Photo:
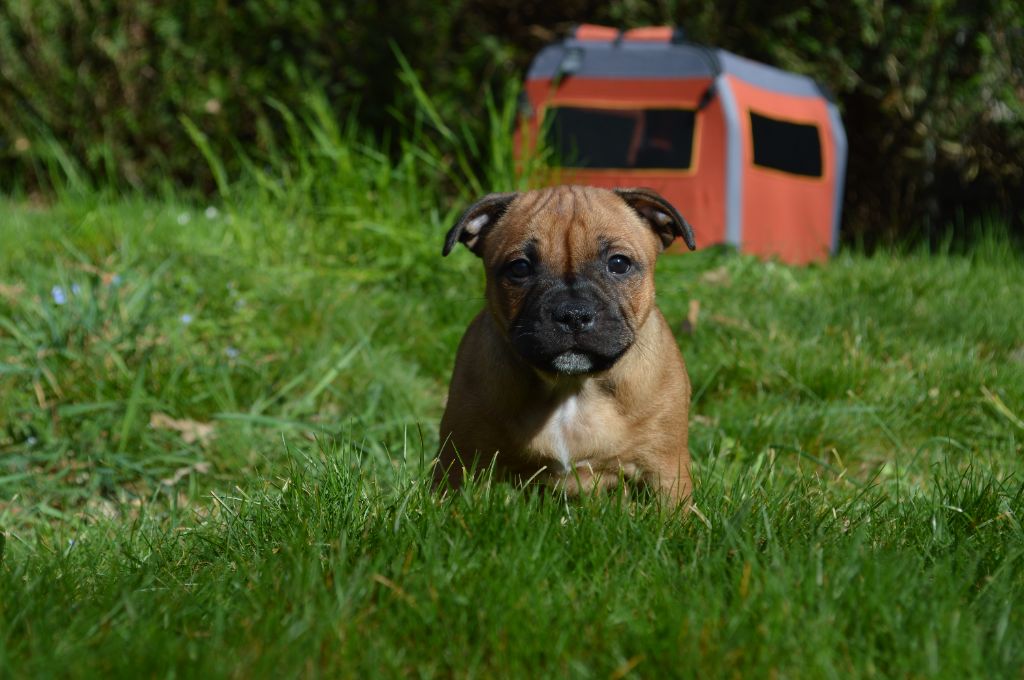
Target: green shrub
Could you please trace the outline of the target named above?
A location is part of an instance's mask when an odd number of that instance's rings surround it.
[[[1024,6],[1017,0],[984,0],[973,3],[933,0],[828,2],[824,0],[713,3],[708,0],[616,1],[463,0],[453,3],[402,0],[386,3],[330,3],[320,0],[164,3],[117,0],[53,0],[42,3],[0,0],[0,190],[26,190],[81,181],[158,191],[170,184],[210,191],[216,187],[214,168],[234,176],[243,166],[240,152],[258,163],[275,163],[291,155],[274,140],[288,139],[286,111],[305,110],[309,92],[323,93],[337,119],[354,118],[381,139],[394,138],[394,128],[404,126],[416,99],[399,78],[393,45],[407,58],[446,121],[457,121],[473,140],[486,140],[484,91],[519,81],[535,51],[579,20],[625,26],[671,22],[685,27],[692,38],[815,77],[835,92],[844,112],[851,150],[845,211],[846,236],[867,238],[920,236],[992,211],[1019,221],[1024,201],[1024,31]]]
[[[428,87],[465,90],[468,84],[449,85],[463,75],[465,65],[454,61],[447,46],[454,6],[413,0],[378,3],[330,3],[317,0],[230,3],[213,0],[179,3],[136,2],[132,0],[56,0],[38,3],[0,0],[0,188],[45,186],[52,171],[113,184],[147,189],[160,188],[166,179],[209,190],[213,187],[210,169],[181,122],[190,119],[206,137],[214,156],[230,161],[239,147],[251,156],[274,153],[274,141],[285,124],[277,111],[300,109],[308,92],[324,92],[340,119],[358,113],[361,122],[379,130],[394,122],[393,109],[404,101],[389,40],[422,68]]]

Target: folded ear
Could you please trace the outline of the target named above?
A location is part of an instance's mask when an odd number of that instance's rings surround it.
[[[619,196],[649,223],[660,238],[665,248],[669,246],[677,236],[682,237],[690,250],[695,250],[696,245],[692,228],[686,220],[667,200],[654,190],[645,188],[618,188],[613,191]]]
[[[448,231],[442,253],[446,257],[452,250],[457,242],[462,242],[472,251],[479,256],[483,233],[497,221],[516,197],[517,193],[494,193],[483,197],[463,212],[452,228]]]

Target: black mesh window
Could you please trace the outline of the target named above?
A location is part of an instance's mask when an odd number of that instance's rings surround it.
[[[554,152],[558,163],[566,167],[605,169],[688,169],[691,165],[695,119],[695,111],[675,109],[608,109],[573,107],[558,107],[547,110],[547,142]]]
[[[753,146],[753,161],[755,165],[809,177],[822,177],[822,155],[819,131],[816,125],[808,124],[798,124],[771,118],[751,112],[750,115]]]

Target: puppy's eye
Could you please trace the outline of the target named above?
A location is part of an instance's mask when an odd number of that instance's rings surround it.
[[[608,261],[607,264],[608,271],[614,274],[625,274],[631,269],[632,263],[629,258],[620,254],[612,256]]]
[[[513,279],[523,279],[529,276],[533,273],[533,266],[527,259],[518,259],[513,261],[506,266],[506,274]]]

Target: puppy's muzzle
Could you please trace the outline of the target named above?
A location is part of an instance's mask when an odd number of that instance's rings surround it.
[[[510,336],[514,346],[523,357],[542,370],[557,373],[578,375],[607,369],[622,355],[632,342],[633,336],[627,322],[612,301],[605,298],[596,287],[585,281],[577,281],[570,284],[560,281],[538,294],[512,324]]]

